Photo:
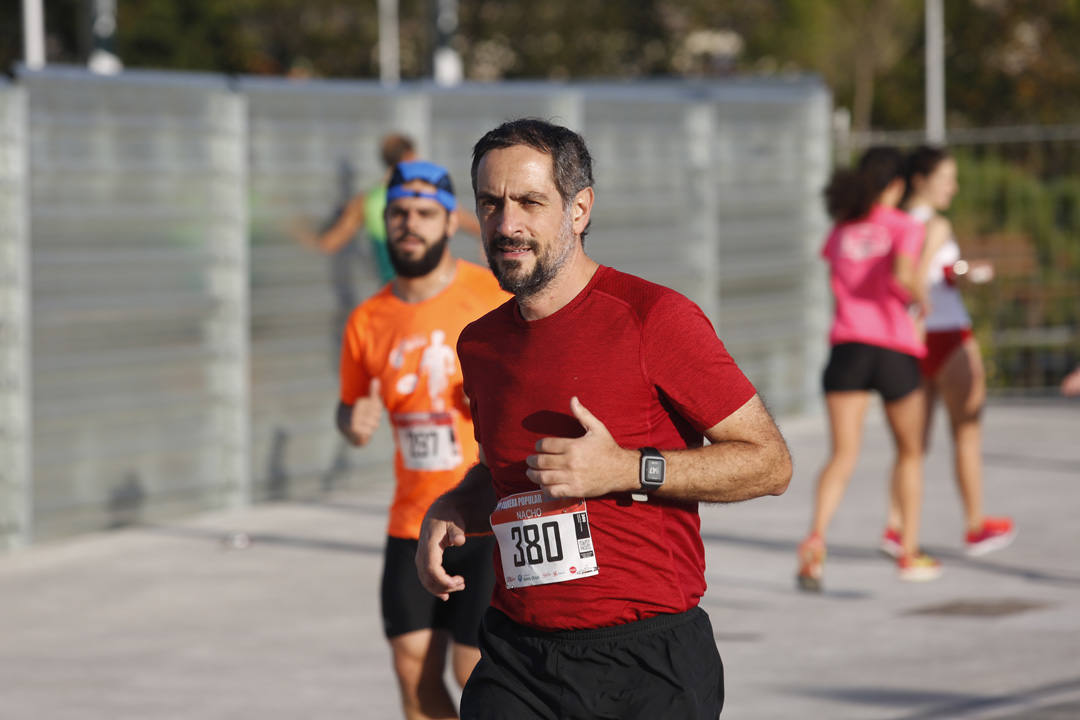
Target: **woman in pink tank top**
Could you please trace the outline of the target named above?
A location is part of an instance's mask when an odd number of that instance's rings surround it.
[[[896,208],[904,192],[904,155],[894,147],[878,147],[867,150],[855,170],[837,170],[825,191],[827,208],[835,223],[821,253],[830,266],[830,280],[835,302],[834,320],[830,333],[831,352],[823,381],[832,442],[830,457],[819,474],[810,534],[799,546],[798,587],[808,591],[820,591],[822,584],[826,530],[841,501],[857,462],[865,413],[874,391],[882,397],[886,416],[897,451],[892,473],[892,496],[896,496],[904,530],[897,564],[901,580],[930,580],[940,575],[940,563],[919,551],[918,535],[922,490],[922,436],[924,403],[918,361],[926,351],[915,321],[925,306],[925,285],[917,270],[925,232],[921,225]]]

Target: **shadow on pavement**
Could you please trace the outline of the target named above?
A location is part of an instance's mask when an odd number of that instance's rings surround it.
[[[1004,564],[992,559],[973,558],[950,549],[927,546],[926,550],[950,566],[966,568],[999,575],[1004,575],[1044,584],[1066,586],[1080,586],[1080,575],[1064,573],[1022,566]],[[793,539],[757,537],[724,533],[702,532],[703,542],[789,554],[794,558],[798,541]],[[868,546],[855,546],[829,543],[828,550],[830,559],[867,560],[879,558],[882,554],[876,548]]]
[[[293,501],[293,504],[307,507],[311,507],[346,514],[352,514],[380,518],[386,518],[388,513],[388,506],[386,502],[365,502],[334,500],[317,500]]]
[[[1029,706],[1042,704],[1057,695],[1080,691],[1080,678],[1036,686],[1022,692],[1003,695],[984,695],[960,693],[930,692],[919,690],[898,690],[894,688],[834,687],[787,689],[791,693],[824,699],[848,702],[854,705],[893,707],[932,706],[913,714],[900,716],[897,720],[942,720],[965,717],[974,717],[991,710],[1005,710],[1011,706],[1027,706],[1020,714],[1008,717],[1024,718],[1033,720],[1044,717],[1066,717],[1055,715],[1045,715]],[[1070,703],[1067,707],[1071,709],[1078,706]]]
[[[1009,453],[983,452],[983,465],[992,466],[1020,468],[1026,471],[1036,471],[1080,473],[1080,460],[1074,460],[1046,457],[1038,457]]]
[[[278,533],[254,532],[249,533],[215,528],[201,528],[161,525],[143,525],[139,529],[151,533],[169,536],[212,541],[220,544],[229,549],[242,549],[252,545],[264,545],[326,551],[367,554],[381,556],[384,549],[382,545],[305,537]]]
[[[976,717],[983,712],[1015,706],[1026,706],[1015,714],[1005,715],[994,715],[1002,720],[1022,718],[1028,720],[1075,718],[1080,710],[1080,702],[1073,702],[1051,706],[1046,702],[1051,698],[1062,693],[1074,693],[1080,690],[1080,677],[1075,679],[1036,686],[1022,692],[995,696],[980,696],[976,695],[911,715],[906,715],[897,720],[942,720],[959,717]],[[1033,703],[1037,707],[1030,707]]]

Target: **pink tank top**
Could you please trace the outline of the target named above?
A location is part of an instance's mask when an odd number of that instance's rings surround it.
[[[835,300],[834,320],[830,333],[830,344],[856,342],[883,347],[919,357],[925,355],[925,345],[917,334],[913,319],[908,310],[910,295],[895,280],[893,269],[896,256],[903,253],[916,262],[924,240],[925,227],[898,209],[876,205],[865,218],[836,225],[828,237],[821,254],[830,264],[830,281]]]

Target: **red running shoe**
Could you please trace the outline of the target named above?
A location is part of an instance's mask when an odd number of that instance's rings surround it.
[[[885,554],[892,558],[897,559],[903,554],[902,539],[900,532],[896,529],[886,527],[880,542],[879,549]]]
[[[1016,531],[1011,518],[1005,517],[988,517],[984,521],[980,530],[966,533],[966,553],[971,556],[979,556],[1008,546],[1015,539]]]

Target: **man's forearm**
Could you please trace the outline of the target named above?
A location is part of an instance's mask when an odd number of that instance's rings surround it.
[[[791,457],[783,437],[760,399],[756,395],[726,421],[706,432],[712,444],[698,448],[663,452],[667,465],[665,484],[655,492],[658,497],[704,502],[737,502],[767,495],[780,495],[786,490],[792,475]],[[637,490],[637,478],[631,477],[629,483]],[[634,451],[634,465],[636,470],[637,459]]]
[[[363,195],[356,197],[348,204],[332,226],[318,236],[316,242],[323,251],[329,253],[336,252],[349,241],[362,225],[364,221]]]
[[[496,497],[489,468],[481,463],[477,463],[467,472],[460,484],[436,500],[428,514],[440,507],[457,511],[465,524],[465,532],[472,534],[486,533],[490,531],[490,515],[496,503]]]
[[[654,492],[659,497],[685,501],[714,502],[734,502],[771,494],[783,494],[791,478],[791,459],[784,440],[760,398],[755,394],[738,409],[704,433],[712,445],[682,450],[661,450],[667,464],[665,480]],[[527,477],[555,497],[598,497],[613,492],[637,493],[641,489],[639,470],[641,457],[638,450],[619,446],[601,421],[573,396],[570,409],[587,432],[578,438],[543,438],[536,445],[536,454],[527,457]]]
[[[779,495],[785,491],[791,478],[791,460],[783,440],[760,444],[747,442],[729,441],[694,449],[666,453],[669,481],[657,492],[658,496],[718,503],[743,501],[767,495]]]

